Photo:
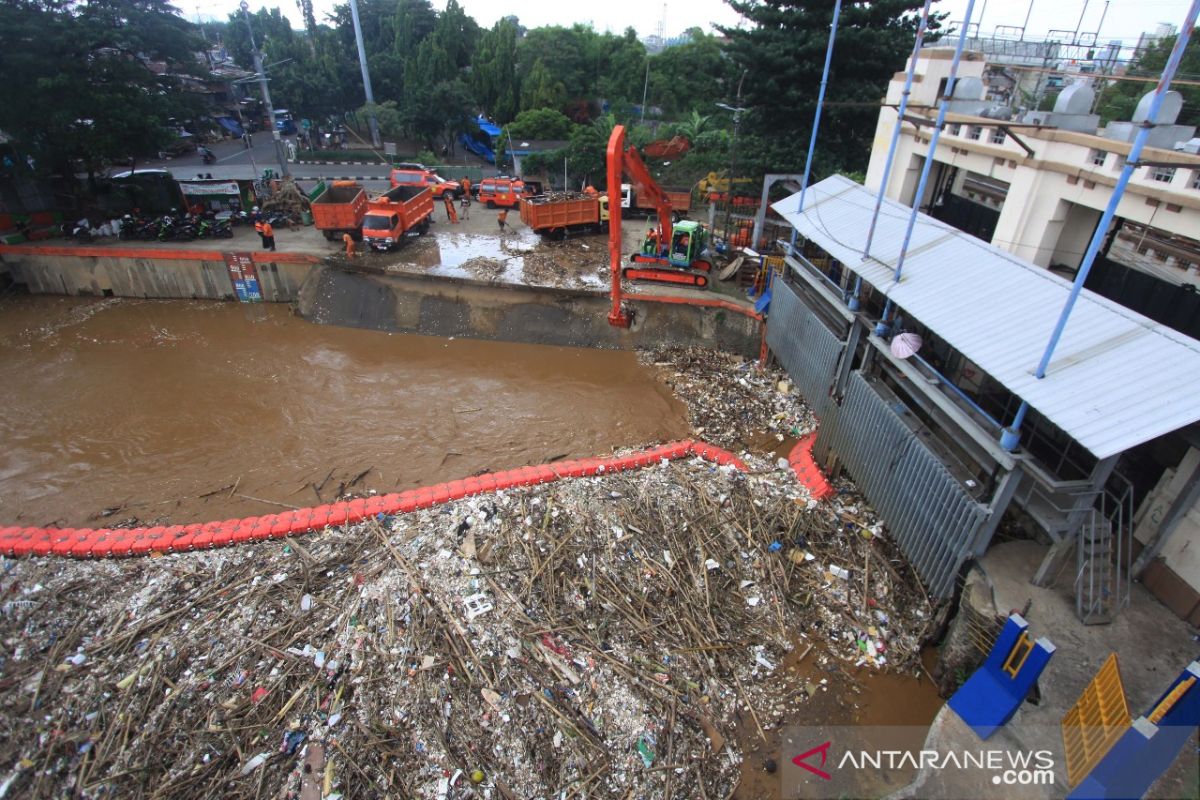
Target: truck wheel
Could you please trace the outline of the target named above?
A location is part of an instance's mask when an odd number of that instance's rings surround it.
[[[556,228],[551,231],[550,238],[556,241],[562,241],[566,239],[567,235],[567,230],[564,228]]]
[[[324,238],[328,241],[334,241],[334,232],[326,229],[323,233]]]
[[[429,229],[429,219],[427,218],[423,220],[418,229],[418,234],[423,235],[427,233]]]
[[[495,202],[492,200],[488,200],[486,204],[489,209],[494,209],[497,207]]]

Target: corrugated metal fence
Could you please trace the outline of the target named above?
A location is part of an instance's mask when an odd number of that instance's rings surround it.
[[[979,527],[989,513],[987,507],[973,500],[937,457],[911,430],[890,405],[859,372],[851,374],[843,404],[820,427],[814,452],[820,458],[831,450],[841,458],[843,464],[888,526],[889,533],[923,579],[930,594],[939,598],[952,595],[957,570],[971,553]]]
[[[766,340],[821,422],[813,454],[824,463],[832,450],[886,523],[889,533],[919,574],[931,596],[942,598],[953,594],[956,575],[973,548],[980,526],[989,514],[988,508],[973,499],[930,449],[917,438],[889,402],[859,371],[851,374],[841,405],[829,397],[844,344],[783,280],[775,283]]]
[[[845,345],[805,304],[784,280],[775,280],[767,334],[768,344],[819,419],[824,419],[831,404],[830,392],[838,360]]]

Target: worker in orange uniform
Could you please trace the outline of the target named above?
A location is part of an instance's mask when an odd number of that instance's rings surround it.
[[[344,233],[342,238],[345,246],[346,254],[347,258],[352,258],[356,256],[354,239],[350,233]]]
[[[264,221],[262,231],[263,249],[272,251],[276,250],[273,225],[268,221]]]
[[[255,217],[254,227],[256,232],[260,237],[260,242],[265,250],[266,247],[264,239],[264,220],[259,216]]]
[[[448,222],[455,224],[458,222],[457,212],[454,207],[453,198],[449,193],[445,193],[442,197],[446,212]]]
[[[659,236],[657,227],[653,227],[648,232],[643,247],[643,253],[647,255],[653,255],[657,256],[659,252]]]
[[[468,176],[464,176],[460,182],[462,188],[463,196],[470,205],[471,189],[471,182]]]
[[[595,187],[589,184],[584,188],[584,194],[590,197],[598,197],[599,194]]]
[[[507,228],[507,223],[506,222],[508,213],[508,209],[502,208],[498,214],[498,220],[499,228],[502,234],[506,232]]]

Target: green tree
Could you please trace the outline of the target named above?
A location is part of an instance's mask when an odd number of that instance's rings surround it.
[[[714,103],[726,97],[737,73],[734,63],[723,53],[719,39],[696,28],[688,30],[691,39],[688,43],[668,48],[649,58],[649,104],[662,106],[668,114],[696,110],[710,114]]]
[[[521,107],[528,110],[546,108],[562,108],[566,100],[566,92],[563,83],[557,80],[548,68],[543,60],[538,59],[531,70],[522,83],[521,99]]]
[[[15,139],[22,150],[33,154],[38,162],[68,176],[76,172],[72,162],[78,159],[91,175],[107,164],[156,150],[174,136],[166,127],[169,117],[187,119],[200,111],[195,94],[184,91],[179,76],[198,73],[199,66],[193,54],[202,48],[196,28],[181,18],[165,0],[95,0],[67,3],[56,0],[7,0],[0,9],[0,128]]]
[[[574,126],[570,120],[560,112],[552,108],[539,108],[521,112],[507,127],[507,132],[517,139],[529,139],[552,140],[566,139],[570,134]]]
[[[749,21],[749,26],[720,29],[728,37],[727,51],[740,77],[744,73],[744,93],[739,103],[753,110],[743,118],[737,161],[753,171],[795,171],[803,167],[832,18],[832,4],[819,0],[775,0],[769,4],[745,0],[729,0],[731,6]],[[869,157],[880,100],[892,75],[901,68],[912,48],[921,0],[853,0],[842,7],[827,96],[837,99],[841,105],[824,108],[818,151],[825,169],[863,169]],[[735,81],[726,86],[726,102],[736,102]],[[935,39],[941,16],[934,15],[929,40]]]
[[[1155,88],[1155,82],[1125,81],[1116,81],[1108,85],[1101,84],[1097,106],[1097,112],[1104,122],[1130,120],[1141,97]],[[1159,40],[1149,47],[1130,67],[1126,74],[1158,79],[1178,38],[1172,35]],[[1183,107],[1177,121],[1180,125],[1200,125],[1200,87],[1172,85],[1172,90],[1180,92],[1183,99]],[[1180,75],[1194,75],[1200,73],[1200,42],[1195,29],[1185,49],[1178,71]]]
[[[712,128],[713,115],[702,115],[694,108],[686,118],[669,126],[665,133],[670,136],[679,135],[687,139],[691,143],[695,144],[699,142],[704,134]]]
[[[518,28],[511,20],[502,19],[481,37],[472,61],[471,80],[476,99],[484,109],[500,124],[513,120],[519,109],[520,101],[520,86],[517,75]]]

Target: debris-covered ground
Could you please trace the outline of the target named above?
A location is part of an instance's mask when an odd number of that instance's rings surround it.
[[[791,721],[823,686],[788,681],[784,673],[809,656],[834,665],[912,666],[931,613],[922,593],[868,510],[847,490],[830,504],[813,504],[787,469],[749,454],[750,474],[697,460],[468,498],[445,506],[294,539],[205,552],[118,561],[6,560],[1,581],[0,797],[118,797],[727,798],[741,780],[741,730],[771,733]],[[729,361],[731,380],[706,382],[713,398],[757,397],[749,417],[713,421],[707,437],[719,442],[728,424],[803,425],[802,403],[777,387],[778,378]]]
[[[778,368],[762,369],[755,363],[734,354],[698,347],[679,347],[642,352],[642,362],[657,368],[660,376],[688,408],[689,420],[697,437],[726,448],[737,448],[749,443],[754,434],[763,433],[796,437],[816,429],[817,421],[799,394],[791,385],[785,372]]]

